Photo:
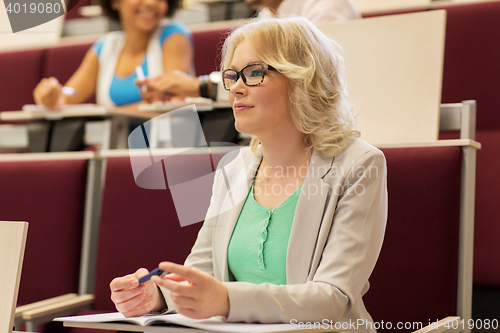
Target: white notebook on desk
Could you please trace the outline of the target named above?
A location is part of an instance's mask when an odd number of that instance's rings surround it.
[[[174,326],[178,331],[180,325],[185,329],[196,329],[200,331],[224,332],[233,333],[248,333],[253,332],[257,333],[272,332],[278,332],[283,333],[288,332],[307,331],[312,329],[296,324],[258,324],[236,323],[228,323],[216,317],[199,320],[189,318],[179,314],[153,315],[148,315],[140,317],[125,318],[121,313],[109,313],[105,314],[89,315],[84,316],[62,317],[54,319],[54,321],[63,321],[65,326],[122,330],[141,331],[146,327],[148,332],[170,332]],[[317,326],[313,331],[332,331],[332,328],[326,329]]]
[[[178,101],[154,102],[150,104],[141,104],[138,106],[138,110],[148,112],[152,111],[161,112],[166,112],[171,111],[190,105],[195,104],[197,111],[211,111],[213,108],[213,101],[210,99],[198,97],[199,98],[186,97],[183,101]]]
[[[33,104],[27,104],[22,107],[22,111],[35,112],[48,112],[71,111],[92,111],[101,110],[105,111],[107,109],[106,107],[91,103],[86,103],[84,104],[69,104],[61,106],[60,110],[54,110],[41,106]]]
[[[38,106],[33,104],[28,104],[23,106],[22,111],[16,111],[0,112],[0,120],[7,121],[26,121],[40,119],[55,120],[70,117],[78,117],[101,116],[106,115],[108,111],[108,107],[88,103],[90,104],[63,105],[60,110],[54,110],[48,109],[42,106]]]

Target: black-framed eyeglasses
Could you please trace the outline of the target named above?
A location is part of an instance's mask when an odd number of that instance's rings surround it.
[[[229,91],[231,88],[238,80],[241,77],[243,81],[246,86],[255,86],[260,84],[263,82],[266,71],[269,70],[277,71],[275,68],[269,65],[261,63],[253,63],[246,66],[239,72],[233,69],[227,69],[222,72],[222,78],[223,84],[225,89]]]

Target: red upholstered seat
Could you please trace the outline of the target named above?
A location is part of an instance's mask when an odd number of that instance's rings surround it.
[[[500,2],[495,1],[457,6],[444,7],[447,12],[447,18],[442,98],[442,103],[454,103],[466,100],[472,99],[477,101],[477,129],[500,129],[500,70],[500,44],[496,41],[500,40]]]
[[[474,284],[499,287],[500,283],[500,263],[491,255],[498,246],[497,240],[500,235],[500,195],[498,189],[500,178],[496,166],[500,164],[499,144],[500,136],[500,43],[496,42],[500,39],[500,1],[466,4],[440,7],[447,11],[447,18],[443,75],[442,103],[456,103],[465,100],[477,100],[477,132],[476,139],[481,143],[483,148],[477,152],[477,165],[474,256]],[[455,134],[440,134],[440,139],[457,138]],[[394,11],[384,15],[396,14]]]
[[[19,292],[18,304],[25,304],[69,293],[76,293],[78,289],[79,270],[87,168],[87,160],[54,160],[52,161],[32,161],[0,162],[0,220],[9,220],[28,221],[30,225],[27,240]]]
[[[87,6],[92,5],[92,1],[90,0],[66,0],[66,2],[68,10],[65,16],[66,20],[70,19],[79,18],[83,17],[79,14],[79,8],[83,6]]]
[[[0,53],[0,111],[7,111],[20,110],[24,104],[33,103],[32,92],[34,88],[41,78],[43,54],[43,50],[31,50],[27,51],[21,51],[4,53]]]
[[[460,147],[446,147],[442,148],[423,148],[383,149],[387,161],[388,175],[389,210],[385,239],[378,262],[370,279],[370,288],[364,298],[367,309],[372,316],[375,322],[390,322],[395,326],[399,322],[422,322],[425,327],[430,319],[432,321],[456,314],[457,271],[458,267],[458,238],[460,183],[462,152]],[[402,330],[409,332],[418,328]],[[389,331],[380,328],[379,332]]]
[[[474,238],[474,283],[478,285],[496,286],[500,286],[500,262],[498,258],[498,253],[500,253],[500,244],[498,240],[500,239],[500,175],[499,171],[500,157],[500,130],[483,130],[476,133],[476,140],[482,143],[482,149],[477,152],[476,179],[475,231]]]
[[[114,305],[110,299],[109,284],[113,278],[135,272],[140,266],[150,270],[158,266],[159,262],[167,260],[182,264],[190,252],[202,223],[181,227],[177,215],[173,201],[169,190],[158,190],[144,189],[137,186],[134,180],[129,157],[110,157],[107,162],[106,180],[104,192],[98,244],[94,308],[100,311],[116,311]],[[206,170],[201,166],[200,160],[204,157],[199,155],[187,155],[175,161],[175,167],[184,168],[199,169],[202,173]],[[222,155],[214,155],[214,163],[218,162]]]
[[[218,70],[221,62],[221,51],[224,41],[228,34],[228,29],[220,29],[216,30],[199,31],[193,32],[193,36],[195,51],[194,49],[195,54],[194,61],[197,75],[205,75],[209,74],[213,71]]]

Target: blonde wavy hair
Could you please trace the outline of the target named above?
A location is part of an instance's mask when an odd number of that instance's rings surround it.
[[[235,49],[243,40],[247,40],[255,46],[254,51],[262,61],[275,68],[288,78],[288,93],[291,107],[290,112],[295,125],[304,135],[305,143],[307,147],[315,149],[323,155],[332,157],[340,154],[349,137],[359,136],[355,116],[352,110],[352,106],[348,99],[346,88],[346,79],[343,59],[335,49],[341,47],[306,19],[301,17],[256,19],[234,30],[227,38],[223,46],[222,55],[221,70],[228,69],[232,61]],[[254,135],[251,142],[252,151],[257,154],[260,140]]]

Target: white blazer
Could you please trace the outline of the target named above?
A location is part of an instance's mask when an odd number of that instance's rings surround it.
[[[372,320],[364,306],[362,297],[369,289],[368,279],[376,263],[381,247],[385,230],[388,206],[385,157],[381,151],[356,139],[349,139],[342,153],[335,158],[324,157],[314,150],[297,204],[289,240],[286,263],[287,285],[261,284],[231,281],[227,263],[227,249],[235,225],[262,157],[253,155],[248,147],[228,154],[220,161],[214,180],[212,197],[206,218],[191,253],[185,261],[186,266],[195,267],[225,282],[228,290],[230,309],[227,320],[233,322],[290,323],[328,321],[350,323],[358,323]],[[168,291],[162,288],[169,310],[174,308]],[[374,330],[364,326],[358,328],[360,332]]]

